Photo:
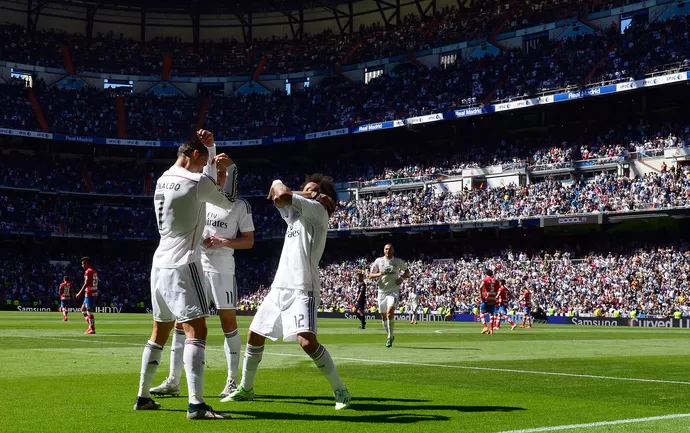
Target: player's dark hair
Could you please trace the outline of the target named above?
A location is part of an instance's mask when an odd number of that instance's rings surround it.
[[[80,260],[81,263],[85,263],[90,265],[92,262],[91,258],[87,256],[83,257]]]
[[[502,286],[505,286],[505,280],[502,279],[500,280],[499,281]]]
[[[493,275],[493,271],[490,269],[486,269],[485,274],[490,277],[494,276]]]
[[[319,185],[319,193],[327,196],[331,198],[337,207],[338,201],[334,180],[332,177],[324,175],[320,173],[314,173],[314,174],[307,176],[304,183],[300,189],[303,189],[305,185],[311,182],[315,183]]]
[[[190,139],[183,142],[178,148],[178,157],[183,155],[189,157],[190,157],[196,149],[202,155],[208,155],[208,149],[196,136]]]

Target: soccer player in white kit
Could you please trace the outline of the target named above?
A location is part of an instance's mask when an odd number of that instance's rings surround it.
[[[394,313],[399,303],[401,286],[404,280],[409,277],[409,271],[406,263],[398,258],[394,257],[394,247],[390,244],[386,244],[384,248],[384,256],[377,258],[371,266],[368,278],[373,279],[378,279],[378,303],[384,329],[387,335],[386,347],[391,347],[394,340]]]
[[[246,347],[241,384],[235,392],[221,401],[241,401],[254,399],[254,380],[263,354],[266,337],[274,341],[282,336],[284,341],[298,341],[303,350],[310,356],[318,368],[327,378],[334,392],[336,411],[349,407],[351,397],[340,378],[330,354],[317,340],[317,311],[320,301],[320,276],[318,266],[325,247],[330,215],[334,212],[337,196],[332,178],[317,174],[308,176],[302,192],[293,192],[278,180],[273,182],[268,196],[273,202],[288,225],[279,265],[270,291],[259,308],[251,324]]]
[[[237,388],[241,341],[238,331],[236,313],[238,297],[235,273],[234,249],[251,249],[254,244],[254,228],[250,204],[242,199],[237,199],[236,204],[230,211],[211,204],[207,204],[203,246],[201,260],[204,273],[210,284],[212,299],[217,311],[225,337],[224,348],[228,369],[226,384],[219,397],[226,397]],[[183,352],[185,336],[181,323],[176,323],[172,341],[170,357],[170,374],[160,385],[150,389],[153,395],[179,395],[181,375],[183,367]],[[217,185],[223,189],[227,181],[237,183],[237,178],[227,179],[226,169],[218,164],[217,175]],[[237,173],[236,168],[233,173]]]
[[[206,318],[209,314],[208,282],[200,271],[201,263],[202,237],[206,213],[206,202],[230,211],[235,203],[236,192],[232,182],[226,183],[224,190],[217,189],[216,180],[201,171],[215,175],[216,163],[229,167],[227,156],[215,158],[215,145],[212,133],[201,129],[197,133],[198,139],[185,142],[178,149],[178,158],[174,165],[158,179],[154,196],[156,218],[161,239],[153,258],[151,277],[152,308],[154,321],[152,334],[143,351],[140,380],[135,410],[146,410],[159,409],[161,405],[150,398],[150,389],[152,381],[161,359],[163,348],[176,321],[183,323],[186,338],[183,357],[189,391],[188,419],[224,419],[224,415],[215,412],[203,400],[203,381],[205,357],[205,342],[207,334]]]
[[[419,306],[419,294],[415,291],[411,290],[408,296],[408,305],[411,310],[411,319],[410,324],[415,325],[417,324],[416,317],[417,317],[417,313]],[[420,316],[420,321],[421,319],[421,313]]]

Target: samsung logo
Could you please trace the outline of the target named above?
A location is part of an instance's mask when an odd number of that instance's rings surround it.
[[[571,318],[571,323],[575,325],[603,326],[618,326],[618,322],[616,320],[596,319],[598,318],[590,319],[580,319],[576,317]]]

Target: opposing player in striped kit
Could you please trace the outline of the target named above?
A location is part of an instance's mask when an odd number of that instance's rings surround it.
[[[493,334],[493,326],[496,300],[496,296],[498,291],[498,281],[493,276],[493,272],[490,268],[485,270],[486,277],[480,282],[480,316],[483,327],[482,334]],[[487,315],[489,324],[487,325]]]
[[[494,329],[500,329],[500,325],[503,318],[511,325],[511,330],[515,330],[516,324],[510,317],[507,310],[506,303],[510,300],[512,296],[510,291],[505,287],[505,280],[500,280],[500,286],[497,293],[496,302],[496,313],[494,317],[495,320],[494,325]]]
[[[520,299],[523,309],[524,314],[522,323],[520,328],[525,328],[525,325],[527,325],[527,328],[532,328],[532,322],[531,309],[532,305],[531,298],[531,294],[529,290],[525,289]]]
[[[69,304],[70,305],[73,294],[73,289],[72,285],[69,281],[69,276],[63,276],[63,282],[60,284],[58,292],[60,300],[60,310],[63,314],[63,321],[67,321]]]

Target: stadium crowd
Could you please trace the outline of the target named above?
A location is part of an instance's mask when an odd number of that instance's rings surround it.
[[[517,310],[519,294],[525,289],[532,291],[534,307],[556,315],[590,314],[613,315],[617,311],[627,316],[633,311],[641,315],[671,315],[675,310],[690,316],[690,245],[679,244],[620,245],[612,250],[603,248],[579,254],[573,250],[535,251],[508,248],[503,250],[483,253],[465,252],[452,257],[419,254],[407,261],[411,276],[404,284],[401,298],[403,310],[410,312],[405,302],[412,290],[421,296],[421,306],[435,312],[472,313],[478,303],[477,288],[484,269],[491,268],[499,279],[504,279],[513,296],[508,306]],[[10,305],[16,300],[21,305],[46,307],[55,305],[57,290],[62,275],[68,275],[79,286],[81,271],[78,267],[78,257],[62,257],[49,260],[47,254],[29,261],[6,255],[0,259],[0,296]],[[137,259],[130,254],[127,259],[102,255],[96,265],[101,282],[99,305],[121,307],[149,306],[149,256]],[[356,295],[356,273],[368,268],[373,257],[351,260],[335,260],[321,267],[322,286],[321,307],[324,311],[352,311]],[[268,290],[277,257],[240,257],[236,259],[242,310],[256,309]],[[376,307],[376,287],[374,281],[368,281],[367,309]]]
[[[587,84],[607,80],[622,81],[660,70],[677,70],[690,68],[690,40],[687,36],[690,22],[685,15],[663,21],[635,21],[622,35],[618,29],[607,29],[562,40],[544,42],[528,51],[503,50],[494,56],[462,59],[443,68],[416,67],[411,64],[379,77],[364,85],[357,83],[326,84],[293,91],[290,95],[280,90],[262,94],[236,94],[210,98],[205,127],[215,132],[218,140],[249,139],[314,132],[449,111],[460,107],[468,101],[482,102],[540,95],[556,89],[579,88]],[[117,110],[112,91],[100,91],[89,88],[75,89],[60,89],[37,84],[35,90],[52,132],[71,134],[117,137]],[[142,139],[178,140],[188,136],[207,101],[206,97],[162,96],[146,93],[124,95],[127,138]],[[27,114],[26,97],[19,94],[18,114],[11,104],[2,108],[0,118],[9,126],[24,122],[29,129],[38,129],[37,122],[21,119],[20,114]],[[10,95],[18,93],[18,89],[10,87]],[[2,85],[2,94],[9,85]]]
[[[641,119],[634,123],[612,124],[608,123],[582,130],[545,136],[543,134],[509,139],[476,140],[459,143],[452,141],[431,148],[422,143],[393,151],[383,157],[363,158],[361,153],[339,155],[338,160],[318,158],[306,162],[297,160],[288,167],[279,167],[269,161],[239,160],[241,194],[261,196],[273,179],[279,178],[290,185],[299,185],[305,174],[318,170],[333,176],[338,182],[355,181],[361,186],[379,185],[395,179],[435,179],[439,177],[460,175],[463,169],[500,165],[505,169],[527,167],[533,172],[567,166],[576,161],[595,160],[600,163],[618,160],[632,153],[648,154],[671,148],[686,147],[690,141],[690,124],[676,122],[671,119],[655,120]],[[0,159],[0,186],[25,188],[29,185],[42,190],[121,195],[150,195],[158,176],[168,168],[170,162],[152,159],[147,155],[137,158],[81,158],[7,149]],[[233,148],[221,149],[232,156]]]
[[[344,229],[352,228],[393,227],[406,225],[452,223],[475,221],[517,219],[540,216],[599,213],[610,211],[626,211],[642,209],[658,209],[690,206],[690,167],[677,169],[673,167],[662,173],[649,173],[640,178],[633,179],[607,174],[600,174],[591,182],[576,182],[568,186],[559,181],[548,180],[524,186],[512,184],[494,188],[478,189],[466,189],[453,193],[449,192],[439,193],[433,189],[397,192],[390,192],[383,196],[367,195],[351,201],[342,202],[331,218],[331,228]]]
[[[31,34],[22,26],[10,25],[0,28],[0,34],[4,43],[0,44],[0,59],[45,67],[64,68],[67,54],[78,71],[116,73],[128,75],[160,75],[165,54],[173,57],[172,75],[251,75],[265,56],[264,73],[284,73],[320,69],[333,69],[342,64],[351,64],[386,57],[417,52],[452,43],[490,37],[499,30],[509,31],[609,8],[626,2],[622,0],[592,1],[540,0],[522,3],[505,0],[492,0],[479,2],[463,2],[461,7],[447,7],[437,10],[433,16],[423,19],[417,14],[404,15],[396,26],[384,26],[380,22],[369,26],[361,25],[355,33],[339,35],[328,30],[316,35],[304,34],[294,40],[282,34],[263,39],[257,38],[248,44],[232,39],[202,42],[197,49],[178,38],[156,38],[145,43],[126,38],[120,33],[99,34],[89,41],[83,36],[50,30],[41,30]]]

